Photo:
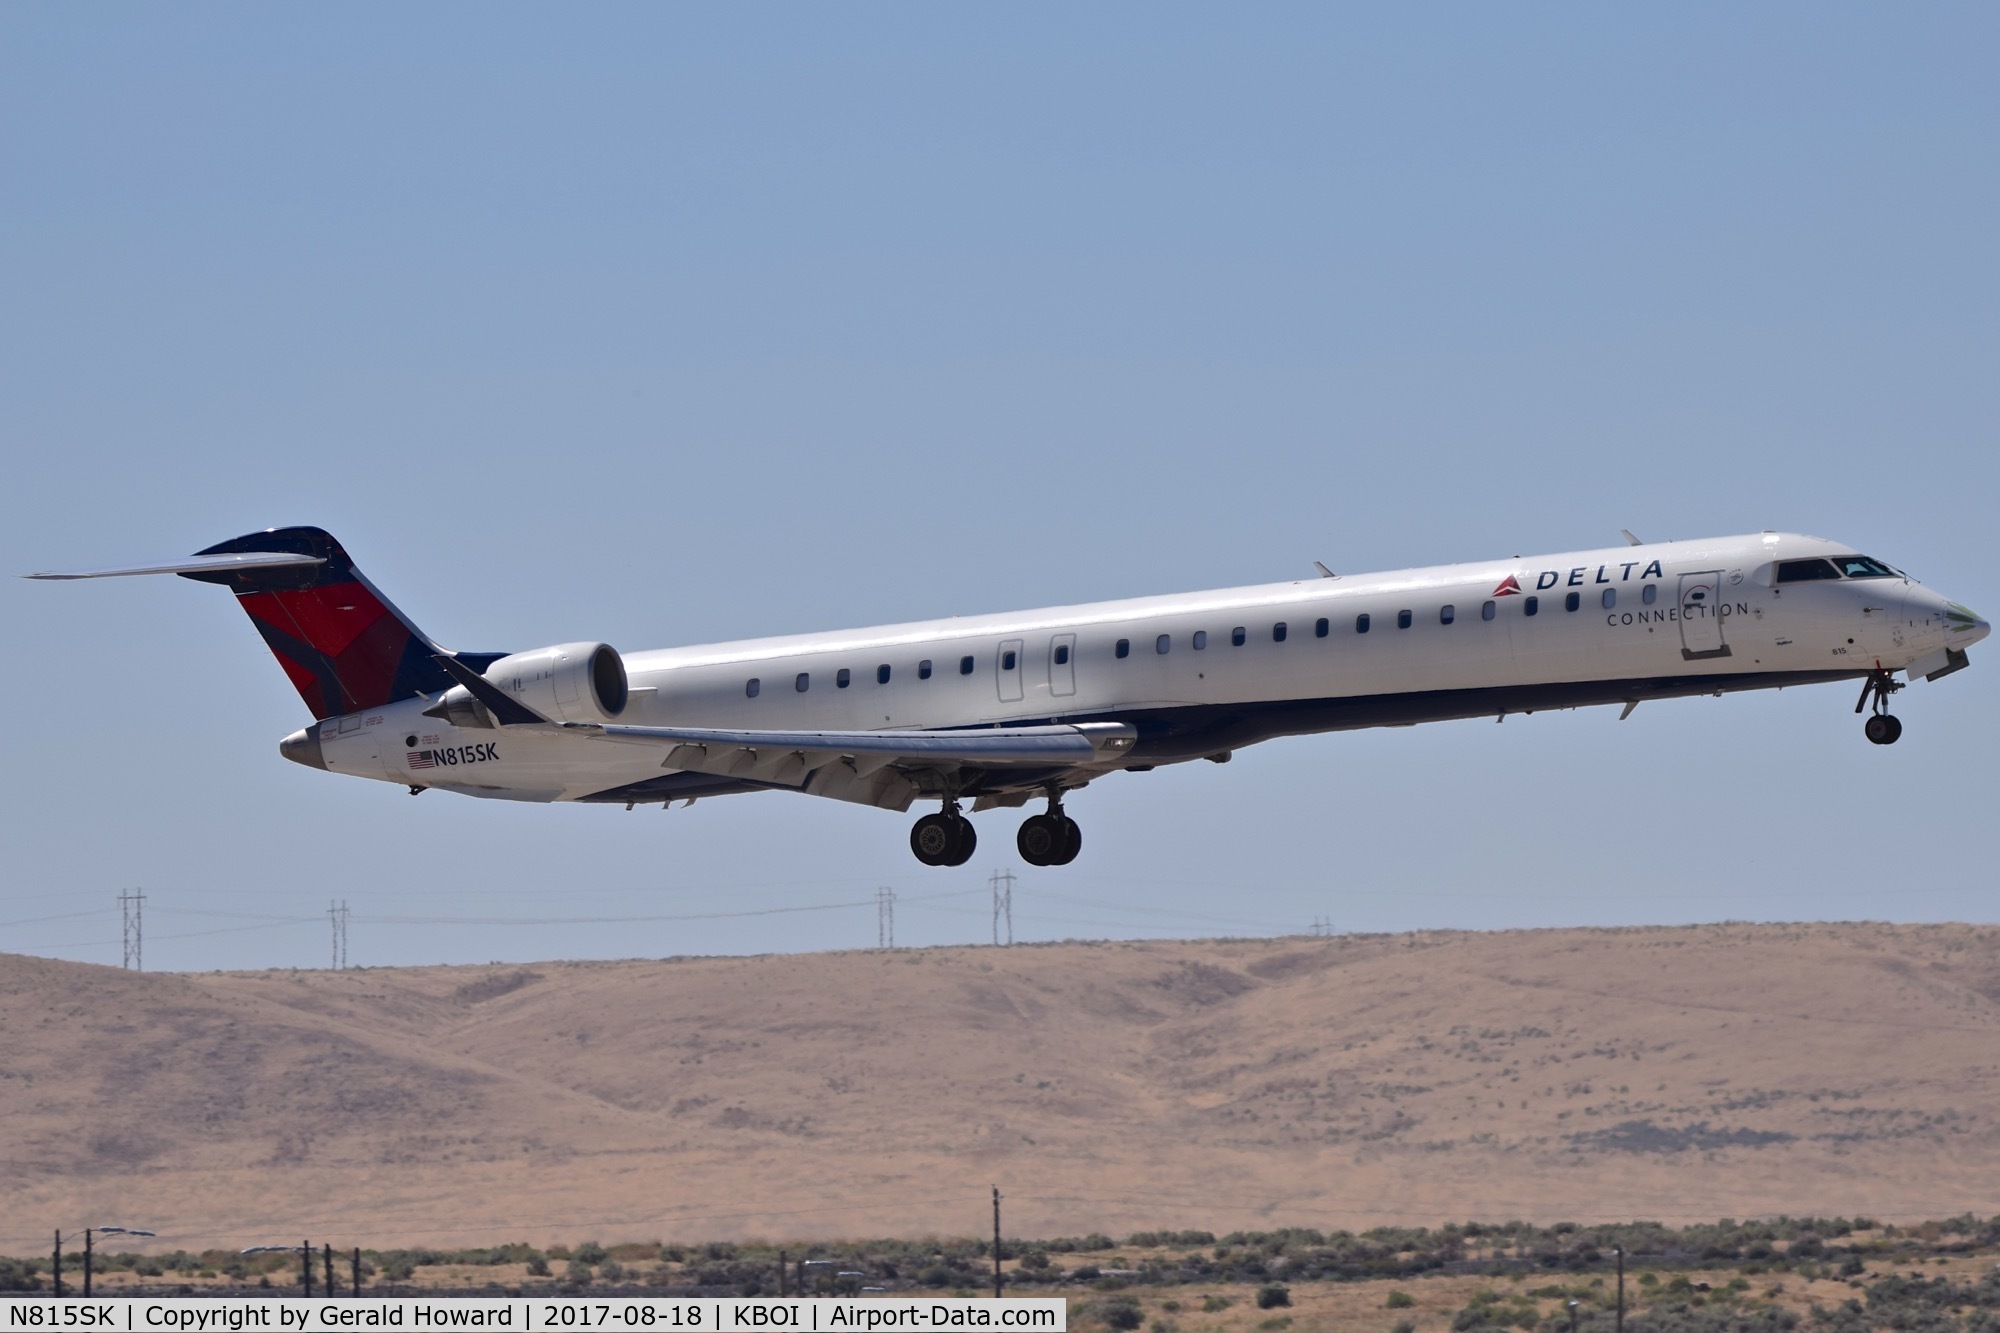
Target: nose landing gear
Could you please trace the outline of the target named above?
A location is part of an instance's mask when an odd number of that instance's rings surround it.
[[[977,841],[975,829],[959,812],[957,802],[948,798],[941,813],[924,816],[914,825],[910,837],[912,851],[921,863],[931,866],[960,866],[970,860],[976,848]]]
[[[1036,866],[1065,865],[1074,860],[1080,851],[1082,838],[1079,826],[1063,812],[1060,791],[1051,791],[1048,813],[1031,817],[1023,822],[1017,836],[1017,849],[1025,862]]]
[[[1889,713],[1889,696],[1903,688],[1903,683],[1895,681],[1891,673],[1877,666],[1866,679],[1855,710],[1858,715],[1873,701],[1873,712],[1864,725],[1864,734],[1870,742],[1879,745],[1893,744],[1901,737],[1902,721]]]

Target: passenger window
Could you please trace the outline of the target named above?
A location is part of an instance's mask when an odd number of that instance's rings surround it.
[[[761,682],[759,678],[750,678],[746,683],[745,695],[750,698],[756,698],[761,692]]]
[[[1070,648],[1068,644],[1060,644],[1054,649],[1053,658],[1055,664],[1059,666],[1068,664],[1070,660]]]
[[[1198,650],[1205,650],[1208,636],[1206,630],[1200,630],[1193,633],[1191,641],[1192,649]]]
[[[1129,657],[1130,647],[1129,639],[1121,639],[1116,641],[1114,652],[1116,658],[1123,659]]]
[[[1397,613],[1397,625],[1399,629],[1409,629],[1413,623],[1413,611],[1404,608]]]
[[[1493,600],[1488,600],[1483,603],[1481,610],[1481,618],[1486,621],[1491,621],[1496,618],[1497,610],[1497,603]]]
[[[1330,620],[1323,617],[1315,621],[1315,638],[1326,638],[1330,632]]]
[[[851,671],[846,668],[842,668],[837,671],[836,680],[836,687],[843,689],[848,688],[851,683]]]
[[[1358,634],[1369,633],[1371,621],[1370,615],[1366,613],[1357,614],[1354,631]]]
[[[1606,588],[1603,593],[1601,599],[1602,608],[1609,610],[1615,606],[1617,598],[1616,589],[1612,588]]]
[[[1571,592],[1566,595],[1565,602],[1565,609],[1570,612],[1574,612],[1580,609],[1580,594],[1576,592]]]
[[[1797,582],[1838,579],[1841,575],[1831,562],[1820,558],[1813,558],[1780,562],[1777,569],[1776,582],[1782,584]]]
[[[878,684],[886,685],[891,680],[891,666],[887,664],[878,665],[876,673]]]
[[[1539,605],[1539,597],[1530,594],[1525,600],[1523,608],[1524,616],[1534,616],[1538,613]]]
[[[1232,646],[1240,647],[1245,645],[1247,638],[1247,631],[1245,627],[1239,626],[1231,630],[1231,640]]]
[[[1451,625],[1455,619],[1455,606],[1447,604],[1440,608],[1440,624]]]
[[[1642,591],[1642,603],[1646,605],[1653,605],[1657,599],[1658,586],[1650,583],[1645,585]]]
[[[810,681],[810,674],[802,672],[797,675],[795,679],[795,690],[801,693],[805,692],[809,689]]]
[[[975,667],[975,660],[972,655],[962,656],[959,665],[960,675],[971,675]]]
[[[1001,661],[1001,670],[1006,671],[1011,671],[1015,669],[1016,663],[1016,653],[1010,650],[1003,653]]]
[[[1278,622],[1273,626],[1272,635],[1274,642],[1284,642],[1288,634],[1288,627],[1286,622]]]
[[[922,659],[918,665],[918,675],[920,680],[929,680],[933,673],[933,665],[931,659]]]
[[[1167,634],[1160,634],[1156,640],[1156,654],[1165,655],[1170,651],[1171,643],[1171,636]]]

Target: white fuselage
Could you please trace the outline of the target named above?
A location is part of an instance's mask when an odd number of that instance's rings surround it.
[[[1768,534],[1632,546],[632,653],[623,658],[632,691],[620,722],[656,726],[859,731],[970,728],[1109,718],[1138,725],[1141,741],[1126,768],[1211,756],[1270,736],[1762,687],[1904,670],[1925,675],[1986,632],[1986,623],[1902,575],[1778,584],[1778,561],[1852,552],[1840,544],[1793,534]],[[453,726],[423,713],[431,700],[414,698],[318,725],[328,769],[407,785],[521,800],[671,800],[657,750],[585,742],[569,735]]]

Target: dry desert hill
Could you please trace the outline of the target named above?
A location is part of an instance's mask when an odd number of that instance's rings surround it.
[[[989,1184],[1006,1192],[1008,1232],[1029,1238],[1154,1228],[1363,1227],[1479,1218],[1704,1220],[1785,1212],[1910,1219],[2000,1211],[2000,928],[1847,923],[958,948],[513,966],[162,975],[0,954],[0,1253],[38,1252],[53,1228],[119,1221],[191,1249],[304,1237],[336,1244],[466,1246],[532,1240],[976,1234],[989,1224]]]

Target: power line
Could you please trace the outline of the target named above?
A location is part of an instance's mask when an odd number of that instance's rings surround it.
[[[122,925],[123,967],[128,970],[142,971],[143,920],[142,913],[145,895],[142,889],[121,890],[117,900],[121,907]]]

